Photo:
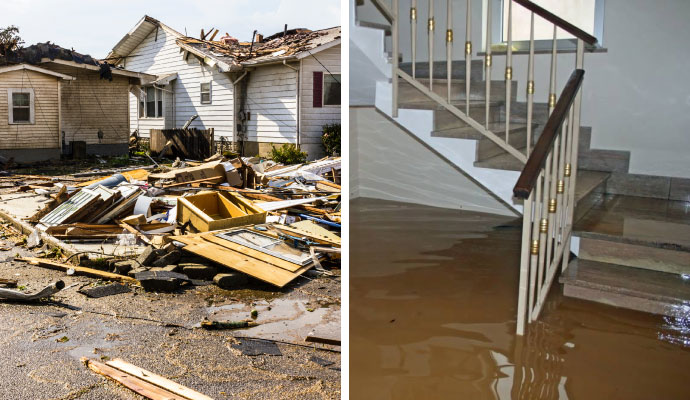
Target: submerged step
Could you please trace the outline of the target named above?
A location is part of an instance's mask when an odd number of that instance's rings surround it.
[[[581,238],[579,258],[677,274],[690,274],[690,203],[685,202],[616,195],[607,195],[575,224],[574,234]]]
[[[564,286],[564,295],[618,307],[651,313],[670,316],[682,315],[686,313],[685,305],[690,299],[690,281],[678,275],[640,269],[582,259],[574,259],[559,280]]]

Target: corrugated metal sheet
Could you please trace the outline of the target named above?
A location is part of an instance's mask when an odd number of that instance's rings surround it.
[[[115,191],[106,188],[102,186],[99,186],[92,190],[87,188],[82,189],[65,202],[60,205],[55,209],[42,218],[39,222],[47,227],[53,226],[61,224],[73,215],[99,198],[102,200],[107,200],[115,194]]]

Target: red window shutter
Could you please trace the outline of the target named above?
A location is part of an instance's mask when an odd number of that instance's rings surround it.
[[[313,72],[313,107],[318,108],[322,107],[323,89],[323,72]]]

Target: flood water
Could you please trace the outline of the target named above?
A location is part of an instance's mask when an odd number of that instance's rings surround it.
[[[556,282],[539,321],[530,325],[525,337],[515,336],[519,259],[520,225],[512,218],[367,199],[352,201],[350,240],[350,396],[355,399],[690,399],[690,311],[684,310],[676,319],[621,309],[562,296],[562,287]]]

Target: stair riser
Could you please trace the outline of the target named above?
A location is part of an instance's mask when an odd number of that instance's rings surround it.
[[[424,101],[429,98],[410,84],[402,80],[399,84],[399,94],[401,102],[408,101]],[[479,82],[471,81],[470,94],[470,100],[484,100],[486,97],[485,86],[484,82]],[[464,82],[451,84],[451,101],[464,101],[466,98],[466,90]],[[492,84],[492,89],[490,95],[490,100],[501,101],[505,99],[505,81],[498,81]],[[447,100],[447,85],[445,80],[434,81],[433,92]],[[428,88],[428,80],[421,81],[419,82]]]
[[[471,73],[470,80],[478,81],[483,79],[483,71],[484,69],[482,60],[476,60],[471,63]],[[465,79],[465,61],[453,61],[452,65],[451,76],[452,79]],[[433,66],[434,70],[433,75],[435,79],[445,79],[447,76],[447,63],[436,61]],[[429,62],[417,62],[415,77],[419,79],[429,78]],[[399,67],[404,71],[410,75],[412,74],[412,66],[410,62],[400,63]]]
[[[637,245],[628,243],[623,243],[584,237],[580,241],[580,249],[578,257],[583,259],[640,268],[662,272],[681,274],[690,274],[690,252],[686,252],[655,247]]]
[[[438,130],[458,128],[463,128],[469,126],[469,125],[450,112],[445,110],[437,110],[434,115],[434,130]],[[483,124],[485,121],[485,107],[482,105],[478,106],[474,106],[470,107],[470,116],[478,122]],[[500,122],[500,106],[489,106],[489,122]],[[462,112],[465,112],[465,107],[459,107]]]
[[[478,142],[477,149],[477,160],[480,161],[505,153],[504,149],[488,139],[483,139]],[[522,128],[518,130],[511,130],[509,133],[509,144],[514,147],[519,149],[526,146],[526,142],[527,128]],[[501,138],[505,138],[505,131],[493,132]]]
[[[679,310],[666,302],[632,296],[584,287],[577,286],[569,284],[564,284],[564,296],[586,300],[617,307],[639,311],[661,315],[672,316],[677,316]]]

